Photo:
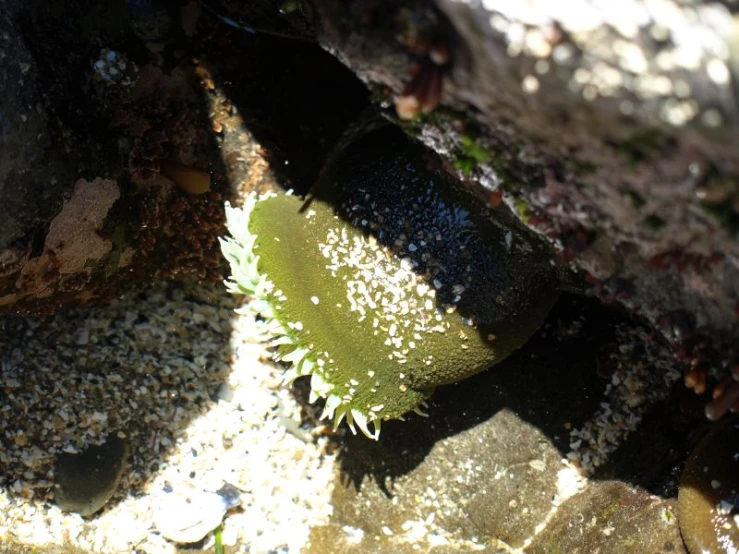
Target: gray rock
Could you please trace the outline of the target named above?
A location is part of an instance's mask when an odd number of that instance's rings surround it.
[[[587,489],[566,502],[545,529],[526,550],[527,554],[590,554],[596,552],[600,554],[621,554],[627,552],[657,554],[686,554],[677,522],[677,503],[675,499],[663,499],[636,488],[632,488],[623,483],[608,481],[593,484]]]
[[[82,453],[75,454],[63,453],[58,455],[56,467],[56,481],[58,488],[55,494],[55,501],[61,509],[78,513],[84,516],[89,516],[101,509],[114,493],[120,481],[128,455],[128,446],[125,440],[111,434],[103,445],[90,447]]]
[[[328,525],[313,529],[308,554],[322,554],[330,552],[498,552],[497,548],[523,548],[564,499],[575,492],[578,479],[575,470],[562,462],[569,438],[568,426],[581,423],[583,416],[596,410],[601,383],[586,360],[592,360],[593,346],[587,341],[579,341],[569,359],[560,352],[559,340],[538,336],[533,339],[535,350],[527,346],[491,370],[453,386],[439,388],[430,402],[428,419],[413,415],[404,422],[387,422],[378,443],[348,436],[340,458],[342,472],[333,494],[334,515]]]
[[[389,482],[374,482],[366,478],[359,487],[336,485],[333,499],[334,515],[329,525],[313,529],[309,554],[335,552],[359,553],[378,552],[497,552],[496,548],[522,548],[555,508],[553,501],[566,494],[561,485],[563,472],[573,474],[561,462],[561,455],[546,435],[505,408],[480,424],[436,443],[417,467]]]

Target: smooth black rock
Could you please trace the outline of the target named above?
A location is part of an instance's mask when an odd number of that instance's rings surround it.
[[[55,496],[57,505],[64,510],[78,513],[84,516],[88,516],[100,510],[113,494],[119,484],[128,454],[128,446],[125,440],[111,434],[103,445],[93,446],[78,454],[63,453],[58,456],[56,468],[56,480],[58,487]]]

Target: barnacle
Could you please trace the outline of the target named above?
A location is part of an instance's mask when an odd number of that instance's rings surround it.
[[[739,419],[733,417],[714,428],[698,445],[689,457],[682,475],[679,490],[679,520],[683,539],[691,554],[714,553],[735,553],[739,551]]]
[[[378,438],[382,420],[398,418],[413,410],[418,412],[435,387],[463,379],[494,364],[522,345],[543,321],[556,296],[558,281],[546,249],[523,233],[492,220],[490,210],[450,183],[445,175],[429,170],[427,160],[392,131],[375,131],[343,148],[328,164],[311,196],[305,201],[293,195],[249,196],[241,209],[227,206],[227,226],[232,236],[222,241],[222,249],[231,267],[230,292],[254,296],[247,306],[270,321],[277,358],[292,364],[285,377],[288,381],[303,375],[311,375],[312,400],[326,398],[324,416],[333,418],[336,426],[344,417],[354,432],[354,424],[368,437]]]

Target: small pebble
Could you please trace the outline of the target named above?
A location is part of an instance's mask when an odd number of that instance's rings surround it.
[[[226,383],[222,383],[218,388],[217,393],[216,391],[216,396],[219,401],[227,402],[231,402],[234,396],[234,392],[232,388]]]

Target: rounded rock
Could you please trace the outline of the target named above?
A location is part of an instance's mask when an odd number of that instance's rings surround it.
[[[435,387],[459,381],[499,362],[524,343],[541,324],[557,296],[558,280],[547,247],[506,221],[502,210],[493,211],[464,191],[446,173],[433,167],[436,160],[407,141],[397,130],[385,128],[356,137],[333,155],[307,200],[290,195],[249,198],[243,210],[227,209],[228,226],[233,238],[223,241],[223,250],[232,267],[230,291],[257,297],[248,306],[270,320],[278,345],[277,358],[292,363],[287,379],[310,374],[313,398],[326,397],[325,416],[357,425],[367,436],[378,438],[381,421],[401,417],[412,409],[418,412]]]

